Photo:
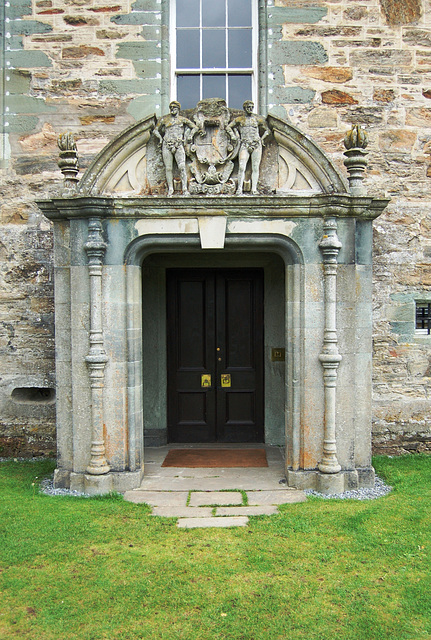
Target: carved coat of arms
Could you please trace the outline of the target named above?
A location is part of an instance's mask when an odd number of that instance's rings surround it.
[[[194,119],[200,133],[194,136],[193,143],[186,146],[186,152],[189,159],[189,168],[192,176],[189,186],[190,193],[211,195],[220,194],[233,194],[235,190],[235,184],[231,177],[234,167],[234,160],[238,153],[240,144],[239,140],[234,143],[226,131],[231,116],[224,100],[220,99],[212,99],[199,102],[197,108]]]

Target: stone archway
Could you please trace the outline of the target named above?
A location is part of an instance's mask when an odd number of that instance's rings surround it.
[[[372,221],[388,202],[364,196],[356,168],[350,194],[344,179],[320,149],[290,124],[269,115],[272,138],[262,162],[262,194],[256,195],[197,194],[189,197],[164,195],[163,169],[151,132],[155,118],[143,119],[109,144],[91,164],[77,188],[68,173],[63,196],[38,203],[43,212],[54,221],[57,364],[57,411],[58,463],[55,484],[98,493],[139,487],[143,473],[144,378],[142,364],[142,263],[150,256],[173,254],[211,256],[244,256],[244,261],[257,254],[276,254],[284,261],[285,277],[284,317],[286,365],[284,394],[287,462],[286,475],[289,485],[337,492],[347,487],[372,485],[374,476],[371,464],[371,253]],[[265,345],[267,385],[278,376]],[[356,162],[355,149],[348,150],[350,166]],[[356,154],[361,161],[362,148]]]

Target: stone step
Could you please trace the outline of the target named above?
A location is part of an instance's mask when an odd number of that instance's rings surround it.
[[[278,511],[278,507],[274,505],[265,505],[261,506],[245,506],[223,507],[217,507],[215,514],[217,516],[249,516],[268,515],[272,515]]]
[[[241,505],[243,502],[243,498],[241,492],[231,491],[222,492],[220,491],[200,491],[196,492],[192,492],[190,496],[189,506],[199,507],[209,505]]]
[[[248,523],[248,517],[244,516],[239,516],[237,517],[213,517],[191,518],[179,518],[177,525],[180,528],[209,528],[211,527],[224,528],[246,526]]]
[[[294,489],[283,489],[276,491],[247,491],[248,505],[276,505],[301,502],[306,501],[306,496],[303,491]]]
[[[167,506],[186,507],[189,492],[187,491],[180,492],[158,491],[144,491],[137,489],[134,490],[126,491],[124,495],[124,500],[140,504],[145,503],[151,506]]]
[[[174,517],[183,517],[187,518],[206,517],[212,517],[212,507],[186,507],[164,506],[159,506],[153,508],[151,516]]]

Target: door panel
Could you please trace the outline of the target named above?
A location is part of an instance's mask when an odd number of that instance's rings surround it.
[[[170,442],[242,442],[263,441],[263,274],[261,269],[246,269],[216,270],[216,269],[167,270],[168,354],[168,433]],[[202,375],[211,377],[211,383],[203,382]]]

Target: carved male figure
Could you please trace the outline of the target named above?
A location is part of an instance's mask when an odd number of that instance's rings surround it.
[[[188,141],[192,141],[194,136],[198,131],[198,127],[188,119],[179,114],[181,107],[180,102],[174,101],[169,104],[170,113],[159,119],[154,130],[154,134],[159,140],[159,145],[162,149],[162,155],[165,168],[168,187],[168,196],[172,196],[174,191],[173,184],[173,161],[175,160],[179,169],[181,178],[183,195],[188,195],[185,155],[184,143]]]
[[[253,113],[254,103],[248,100],[243,103],[244,114],[235,119],[225,128],[234,144],[239,136],[241,142],[238,156],[239,160],[238,182],[237,195],[241,195],[243,191],[244,176],[248,161],[251,155],[252,175],[252,194],[257,194],[257,185],[259,177],[259,170],[265,138],[270,134],[270,130],[264,118],[258,115]]]

